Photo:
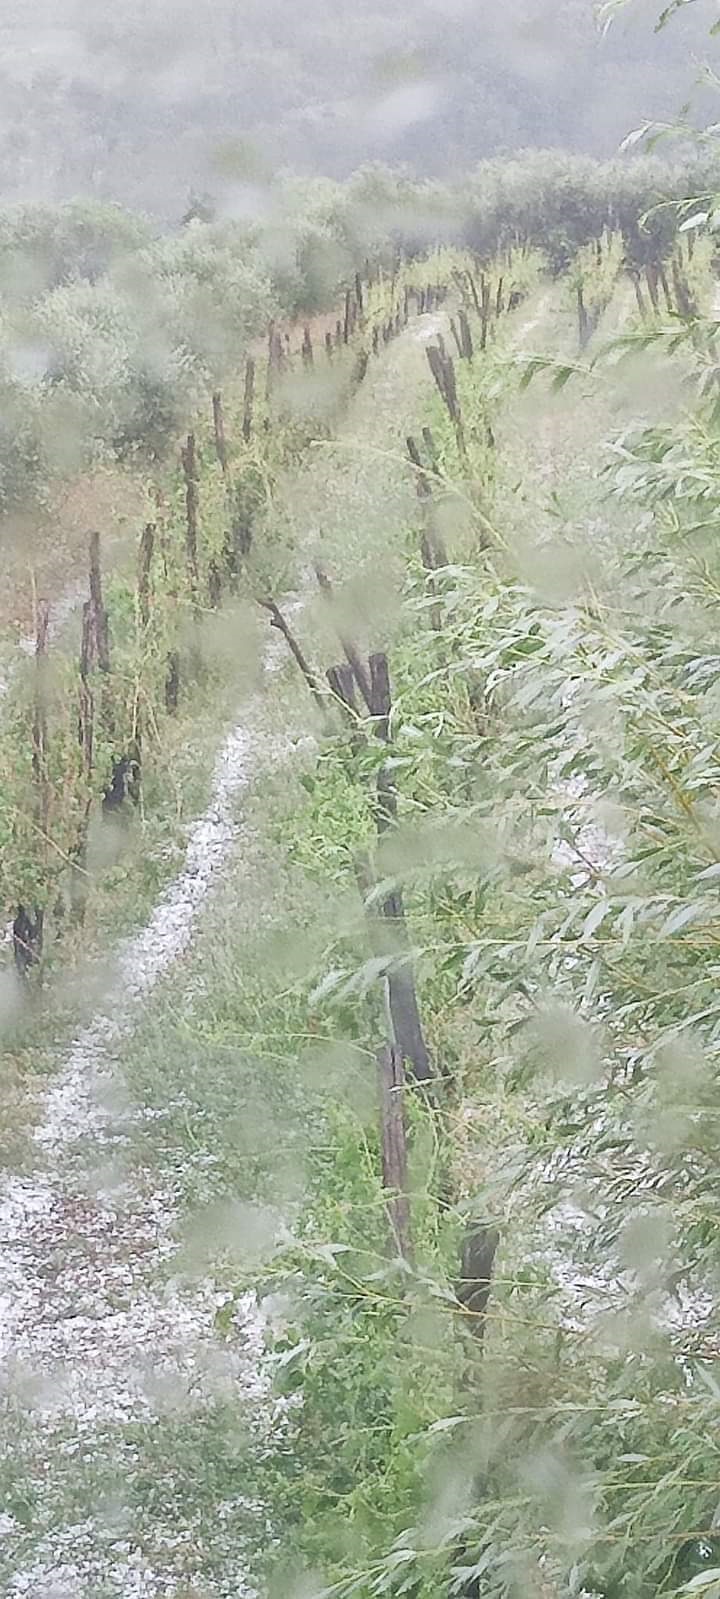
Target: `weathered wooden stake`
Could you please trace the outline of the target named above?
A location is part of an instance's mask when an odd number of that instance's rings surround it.
[[[431,470],[436,474],[438,459],[437,448],[433,433],[429,426],[423,426],[422,431],[423,440],[428,454]]]
[[[645,273],[648,290],[654,313],[659,315],[659,296],[658,292],[659,276],[657,267],[652,263],[647,263]]]
[[[491,309],[491,288],[489,280],[484,272],[481,277],[481,348],[483,352],[487,349]]]
[[[468,1225],[463,1242],[461,1262],[461,1275],[456,1290],[456,1296],[464,1311],[469,1329],[481,1344],[485,1337],[487,1309],[490,1296],[494,1263],[500,1239],[495,1225],[473,1221]]]
[[[368,922],[373,950],[378,957],[390,959],[393,963],[386,975],[387,1005],[394,1044],[417,1083],[431,1083],[434,1077],[434,1071],[423,1032],[416,989],[402,893],[399,887],[385,897],[379,911],[368,910]],[[376,823],[379,834],[383,834],[394,822],[397,812],[396,795],[388,774],[383,782],[378,781]],[[369,858],[361,853],[356,859],[356,874],[361,895],[366,902],[375,885],[375,879]]]
[[[662,289],[667,311],[672,316],[674,309],[672,297],[664,265],[661,263],[658,268],[658,277],[660,285]]]
[[[44,935],[44,911],[38,907],[31,913],[21,902],[17,908],[12,930],[14,962],[19,977],[23,980],[27,980],[33,967],[38,966],[42,958]]]
[[[326,673],[326,678],[332,695],[343,707],[349,718],[354,724],[357,717],[356,682],[355,675],[351,666],[343,661],[328,669]]]
[[[199,587],[198,552],[198,523],[199,495],[195,435],[191,431],[181,452],[186,494],[186,561],[189,587],[194,605],[197,606]]]
[[[270,402],[274,381],[275,353],[276,348],[275,337],[275,322],[271,321],[268,328],[267,353],[266,388],[266,401]]]
[[[425,569],[431,573],[448,565],[448,556],[444,541],[437,526],[432,499],[432,486],[428,471],[423,462],[415,439],[410,435],[407,439],[408,454],[415,470],[418,497],[421,503],[423,518],[421,542],[421,552]],[[438,632],[443,624],[439,606],[433,606],[430,615],[433,628]],[[435,452],[434,441],[429,429],[423,429],[424,435],[429,434],[430,446],[426,444],[430,458],[430,471],[434,470]]]
[[[35,689],[32,739],[33,755],[32,765],[36,786],[36,809],[38,826],[44,839],[47,836],[49,805],[49,790],[47,766],[47,743],[48,739],[47,724],[47,662],[49,635],[50,609],[48,601],[40,600],[37,604],[35,657]]]
[[[320,710],[324,713],[326,709],[326,698],[318,679],[309,664],[298,642],[279,608],[275,602],[269,599],[260,601],[261,606],[269,613],[272,626],[282,633],[313,697]]]
[[[138,561],[138,582],[137,586],[138,602],[138,609],[141,627],[146,630],[149,624],[150,616],[151,584],[151,571],[154,554],[156,527],[154,523],[147,523],[141,536]]]
[[[381,917],[392,928],[390,953],[404,955],[387,974],[387,994],[395,1046],[409,1065],[417,1082],[429,1082],[435,1076],[422,1027],[409,943],[402,892],[396,887],[383,901]],[[378,652],[370,657],[371,713],[375,720],[375,734],[383,743],[389,744],[392,701],[388,662],[384,653]],[[387,832],[397,821],[397,795],[391,770],[386,764],[377,774],[376,824],[379,836]],[[373,884],[372,872],[368,862],[359,858],[357,866],[361,890],[366,898]]]
[[[208,564],[208,601],[210,608],[215,610],[219,609],[222,602],[222,574],[218,563],[213,557]]]
[[[107,673],[110,669],[109,630],[108,615],[103,603],[101,567],[100,558],[100,536],[97,531],[90,534],[89,557],[89,576],[90,596],[95,634],[95,647],[98,665],[100,670]]]
[[[380,1102],[381,1144],[383,1184],[386,1194],[386,1211],[389,1227],[391,1252],[408,1262],[412,1261],[411,1220],[408,1178],[407,1139],[404,1102],[405,1076],[403,1060],[399,1050],[387,1045],[377,1056]]]
[[[357,646],[345,630],[337,628],[338,636],[349,667],[353,674],[358,687],[369,711],[372,711],[372,689],[369,675]],[[333,603],[333,588],[328,574],[320,564],[316,562],[315,569],[318,584],[322,593],[329,603]]]
[[[90,676],[95,663],[94,632],[91,601],[83,605],[83,619],[79,668],[80,678],[79,722],[78,731],[79,744],[83,753],[83,765],[86,776],[91,775],[93,764],[94,729],[94,698],[90,682]]]
[[[467,270],[466,276],[470,289],[475,309],[478,316],[482,318],[482,308],[480,299],[478,295],[477,287],[474,276],[470,270]]]
[[[224,478],[227,478],[228,470],[228,458],[224,419],[224,413],[222,395],[219,390],[214,392],[212,398],[215,446],[217,456]]]
[[[95,632],[91,600],[84,603],[79,670],[78,740],[81,752],[84,775],[89,786],[92,775],[94,760],[94,721],[95,707],[91,679],[91,673],[96,663]],[[83,926],[87,905],[87,840],[92,800],[88,793],[83,816],[80,820],[70,879],[70,898],[72,919]]]
[[[671,265],[674,293],[678,311],[685,320],[692,320],[696,314],[696,310],[685,274],[680,261],[677,256],[673,256]]]
[[[467,451],[461,410],[458,398],[454,363],[447,353],[440,335],[436,346],[426,345],[426,355],[434,380],[454,425],[460,455],[463,460],[467,460]]]
[[[179,701],[180,679],[180,659],[177,651],[171,651],[167,659],[167,668],[165,686],[165,703],[168,714],[173,715],[177,713]]]
[[[47,765],[48,741],[47,718],[47,660],[49,636],[50,608],[47,600],[38,600],[36,611],[35,680],[32,737],[32,765],[35,788],[35,816],[45,856],[47,847],[50,798]],[[44,911],[40,906],[31,909],[20,903],[17,907],[12,929],[14,962],[19,976],[27,980],[33,967],[38,966],[42,958],[44,930]]]
[[[633,272],[632,278],[638,309],[640,316],[643,321],[647,320],[648,313],[647,306],[641,285],[639,273]]]
[[[422,500],[428,499],[431,494],[431,485],[416,442],[412,435],[408,435],[406,441],[408,455],[412,464],[415,469],[416,485],[418,497]]]
[[[351,381],[351,385],[354,391],[361,386],[367,374],[369,363],[369,357],[368,352],[364,349],[360,349],[354,363]]]
[[[467,360],[473,360],[474,349],[471,330],[469,320],[465,309],[461,306],[458,311],[458,318],[460,333],[460,353],[461,357]]]
[[[576,289],[578,324],[578,329],[580,348],[584,349],[588,343],[592,332],[592,324],[585,305],[583,284],[578,282]]]
[[[252,435],[254,406],[256,367],[253,357],[248,356],[245,367],[243,418],[242,430],[245,443],[249,443]]]

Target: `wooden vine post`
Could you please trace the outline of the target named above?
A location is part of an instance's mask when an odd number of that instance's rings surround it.
[[[481,1345],[485,1335],[487,1311],[491,1288],[494,1263],[500,1239],[497,1227],[491,1223],[476,1220],[468,1222],[462,1246],[460,1279],[456,1287],[456,1296],[464,1311],[468,1328]]]
[[[253,425],[256,367],[254,359],[248,355],[245,367],[243,413],[242,431],[244,441],[247,445],[252,437]]]
[[[326,697],[319,680],[310,666],[299,643],[290,626],[277,604],[271,598],[260,602],[263,608],[269,613],[272,627],[276,628],[283,636],[303,676],[309,690],[319,709],[324,713],[326,709]]]
[[[304,328],[302,345],[301,350],[303,365],[307,371],[311,371],[314,366],[314,352],[310,328],[309,324],[305,324]]]
[[[397,887],[383,898],[380,908],[366,909],[372,946],[376,954],[388,963],[385,980],[390,1039],[377,1055],[383,1184],[385,1190],[390,1252],[408,1261],[412,1259],[410,1204],[407,1179],[407,1143],[404,1102],[407,1069],[416,1086],[428,1087],[436,1077],[422,1027],[401,889]],[[366,741],[358,722],[357,695],[358,689],[374,722],[374,733],[385,745],[389,745],[392,702],[388,663],[385,653],[372,654],[366,668],[357,645],[343,633],[340,637],[346,659],[328,670],[327,679],[332,695],[350,721],[356,746]],[[375,818],[379,839],[397,822],[397,796],[389,763],[385,763],[376,775]],[[361,895],[366,903],[377,882],[370,857],[364,852],[356,856],[356,874]],[[332,593],[330,582],[322,568],[316,568],[321,590],[329,597]]]
[[[360,651],[347,631],[343,629],[338,634],[348,665],[369,710],[371,701],[371,686],[369,673],[363,661]],[[315,570],[320,590],[329,603],[332,603],[333,595],[332,585],[326,572],[320,564],[316,564]]]
[[[105,673],[110,672],[110,656],[108,615],[103,603],[102,580],[100,556],[100,536],[97,531],[90,534],[89,559],[89,573],[90,603],[94,636],[94,649],[99,669]]]
[[[439,340],[437,345],[426,345],[426,355],[436,386],[451,419],[455,430],[459,453],[463,462],[467,463],[467,451],[462,414],[458,396],[454,363]]]
[[[44,838],[47,838],[49,814],[49,788],[47,764],[48,748],[47,705],[48,676],[47,672],[50,614],[49,602],[40,599],[37,606],[35,658],[35,686],[32,740],[33,748],[33,771],[36,788],[36,814],[38,826]]]
[[[152,565],[154,557],[156,528],[154,523],[147,523],[144,528],[139,542],[137,580],[138,614],[140,630],[140,642],[144,656],[151,613]],[[141,694],[141,684],[138,679],[135,690],[133,718],[133,730],[131,742],[131,757],[136,769],[135,776],[138,783],[141,773],[143,738],[144,731],[143,720],[143,708]]]
[[[405,1113],[405,1072],[402,1057],[398,1050],[388,1045],[379,1051],[377,1059],[380,1103],[381,1150],[383,1185],[386,1195],[385,1206],[389,1229],[389,1241],[392,1252],[408,1262],[412,1262],[411,1220],[408,1178],[407,1135]]]
[[[271,399],[274,382],[275,346],[275,324],[273,320],[269,325],[268,332],[267,354],[266,385],[265,396],[268,404]]]
[[[438,527],[433,503],[431,478],[429,474],[435,470],[435,455],[434,442],[430,430],[426,429],[423,433],[429,435],[430,443],[425,442],[430,458],[429,469],[424,463],[415,438],[409,434],[406,441],[409,458],[415,471],[416,486],[422,519],[421,542],[421,553],[424,567],[430,575],[430,584],[435,588],[434,575],[436,571],[448,565],[448,555],[442,535]],[[438,632],[443,624],[439,606],[433,605],[430,615],[431,625]]]
[[[82,630],[79,666],[80,685],[79,700],[79,718],[78,735],[82,756],[84,775],[88,780],[93,768],[94,746],[94,697],[91,684],[91,674],[95,662],[94,633],[91,601],[86,601],[83,607]]]
[[[355,299],[358,317],[362,320],[364,317],[365,309],[364,296],[361,276],[359,272],[355,274]]]
[[[653,311],[657,316],[660,310],[659,293],[659,276],[657,266],[652,262],[647,262],[645,270],[645,275],[648,291],[652,305]]]
[[[487,349],[491,310],[491,288],[489,280],[484,272],[481,277],[481,348],[483,352]]]
[[[138,596],[138,611],[141,628],[144,634],[148,628],[150,619],[151,581],[151,571],[154,554],[156,527],[155,523],[148,523],[145,527],[141,536],[139,551],[137,592]]]
[[[481,301],[479,297],[475,277],[469,269],[466,273],[466,277],[469,285],[474,307],[478,317],[482,318],[482,308]]]
[[[86,794],[70,878],[70,904],[73,921],[82,926],[86,916],[88,883],[87,870],[87,842],[92,802],[91,785],[94,766],[95,703],[91,674],[96,664],[96,631],[93,613],[93,603],[91,599],[83,605],[82,633],[79,666],[79,701],[78,736]]]
[[[673,315],[674,307],[671,292],[664,264],[661,262],[658,267],[658,279],[663,292],[666,308],[669,315]]]
[[[678,312],[684,320],[690,321],[697,315],[697,311],[692,296],[682,262],[682,255],[673,255],[671,266],[674,294]]]
[[[460,306],[458,310],[458,320],[460,333],[459,346],[461,357],[471,362],[474,355],[474,349],[471,329],[469,320],[464,307]]]
[[[35,670],[32,734],[32,768],[35,793],[34,800],[35,823],[41,840],[43,860],[47,854],[50,796],[48,769],[48,729],[47,724],[48,658],[50,611],[49,602],[43,599],[37,602],[36,614]],[[12,928],[14,962],[18,975],[25,981],[42,960],[44,934],[44,909],[37,904],[31,908],[19,902]]]
[[[190,431],[181,453],[181,457],[185,483],[186,521],[186,563],[189,587],[193,604],[197,609],[199,590],[198,539],[199,487],[195,434]]]
[[[79,675],[78,734],[86,796],[75,847],[70,882],[70,901],[73,920],[81,926],[84,922],[87,904],[88,877],[87,870],[87,844],[92,804],[91,788],[95,762],[96,704],[93,677],[96,670],[107,676],[111,666],[108,616],[103,598],[100,544],[100,533],[92,532],[89,543],[89,598],[83,606]]]
[[[177,649],[169,653],[167,660],[164,694],[166,711],[170,715],[175,715],[178,711],[180,691],[180,658]]]
[[[584,290],[582,282],[578,281],[576,288],[579,344],[582,350],[586,347],[592,334],[592,321],[587,311],[584,295]]]
[[[632,277],[633,285],[638,309],[640,316],[643,321],[647,320],[648,312],[646,303],[641,284],[639,272],[633,272]]]
[[[214,434],[216,454],[225,480],[227,480],[228,472],[228,455],[226,438],[222,395],[220,391],[216,390],[212,397]]]
[[[406,1070],[410,1071],[415,1084],[429,1085],[435,1076],[422,1027],[401,889],[397,886],[382,900],[380,920],[373,911],[369,918],[376,950],[394,959],[386,974],[387,1002],[392,1040],[378,1055],[382,1164],[391,1251],[407,1261],[412,1259],[410,1202],[408,1188],[407,1137],[404,1106]],[[377,737],[389,746],[392,699],[387,658],[383,652],[370,656],[370,709]],[[388,764],[379,770],[376,781],[376,824],[379,838],[397,823],[397,794]],[[357,864],[359,883],[365,898],[375,882],[370,862],[361,858]],[[389,934],[389,940],[380,931],[383,920]]]
[[[391,1021],[394,1045],[417,1083],[430,1083],[435,1076],[422,1026],[401,889],[396,886],[382,901],[381,914],[390,936],[381,940],[385,952],[400,957],[387,974],[388,1007]],[[383,652],[370,657],[370,711],[374,719],[376,736],[389,747],[392,700],[387,657]],[[397,795],[391,769],[387,764],[378,771],[376,782],[376,825],[380,838],[397,822]],[[372,877],[365,890],[372,886]]]

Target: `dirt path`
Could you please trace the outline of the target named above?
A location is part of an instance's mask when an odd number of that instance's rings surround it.
[[[174,1194],[152,1182],[127,1184],[113,1170],[113,1160],[143,1114],[142,1108],[118,1104],[117,1064],[140,1008],[187,950],[199,918],[239,832],[238,801],[251,782],[293,755],[294,743],[264,733],[259,695],[227,738],[217,762],[210,803],[190,832],[183,870],[160,901],[146,927],[121,950],[107,1003],[76,1039],[48,1095],[34,1137],[35,1169],[6,1179],[0,1199],[0,1351],[13,1388],[27,1394],[36,1441],[57,1449],[69,1422],[78,1441],[91,1439],[136,1417],[152,1415],[165,1382],[171,1381],[177,1403],[200,1404],[223,1384],[243,1407],[256,1412],[266,1399],[260,1361],[262,1331],[248,1301],[231,1357],[223,1352],[213,1329],[219,1301],[211,1284],[184,1286],[167,1271],[178,1248]],[[176,1592],[166,1571],[134,1565],[122,1541],[98,1555],[98,1530],[88,1526],[74,1541],[72,1559],[56,1545],[36,1550],[34,1562],[8,1573],[8,1594],[67,1595],[110,1593],[140,1596]],[[5,1536],[22,1530],[6,1516]],[[270,668],[278,652],[273,642],[265,657]]]

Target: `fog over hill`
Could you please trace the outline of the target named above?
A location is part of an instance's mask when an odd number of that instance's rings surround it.
[[[653,34],[656,0],[635,0],[604,38],[597,28],[592,0],[513,0],[502,6],[476,0],[351,0],[148,0],[127,0],[122,7],[105,0],[5,0],[0,21],[0,198],[57,200],[82,193],[134,204],[171,219],[180,213],[190,188],[208,191],[226,208],[246,182],[283,167],[340,177],[366,161],[405,162],[416,172],[442,176],[504,150],[554,145],[601,155],[611,153],[630,126],[646,116],[672,117],[688,93],[688,56],[700,61],[710,48],[706,27],[715,14],[714,0],[698,0],[661,34]]]

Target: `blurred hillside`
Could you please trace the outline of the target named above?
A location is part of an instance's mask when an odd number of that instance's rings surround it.
[[[223,214],[237,216],[258,208],[258,180],[285,167],[341,177],[368,160],[407,164],[418,175],[443,176],[500,152],[541,145],[607,156],[638,119],[673,116],[689,93],[688,58],[700,61],[709,49],[707,27],[715,12],[712,0],[698,0],[661,34],[653,34],[656,0],[636,0],[604,37],[597,28],[593,0],[514,0],[505,8],[471,0],[369,0],[308,0],[302,7],[280,0],[132,0],[121,7],[83,0],[5,0],[0,23],[0,200],[59,200],[81,194],[128,203],[170,220],[181,215],[190,189],[211,194]]]

